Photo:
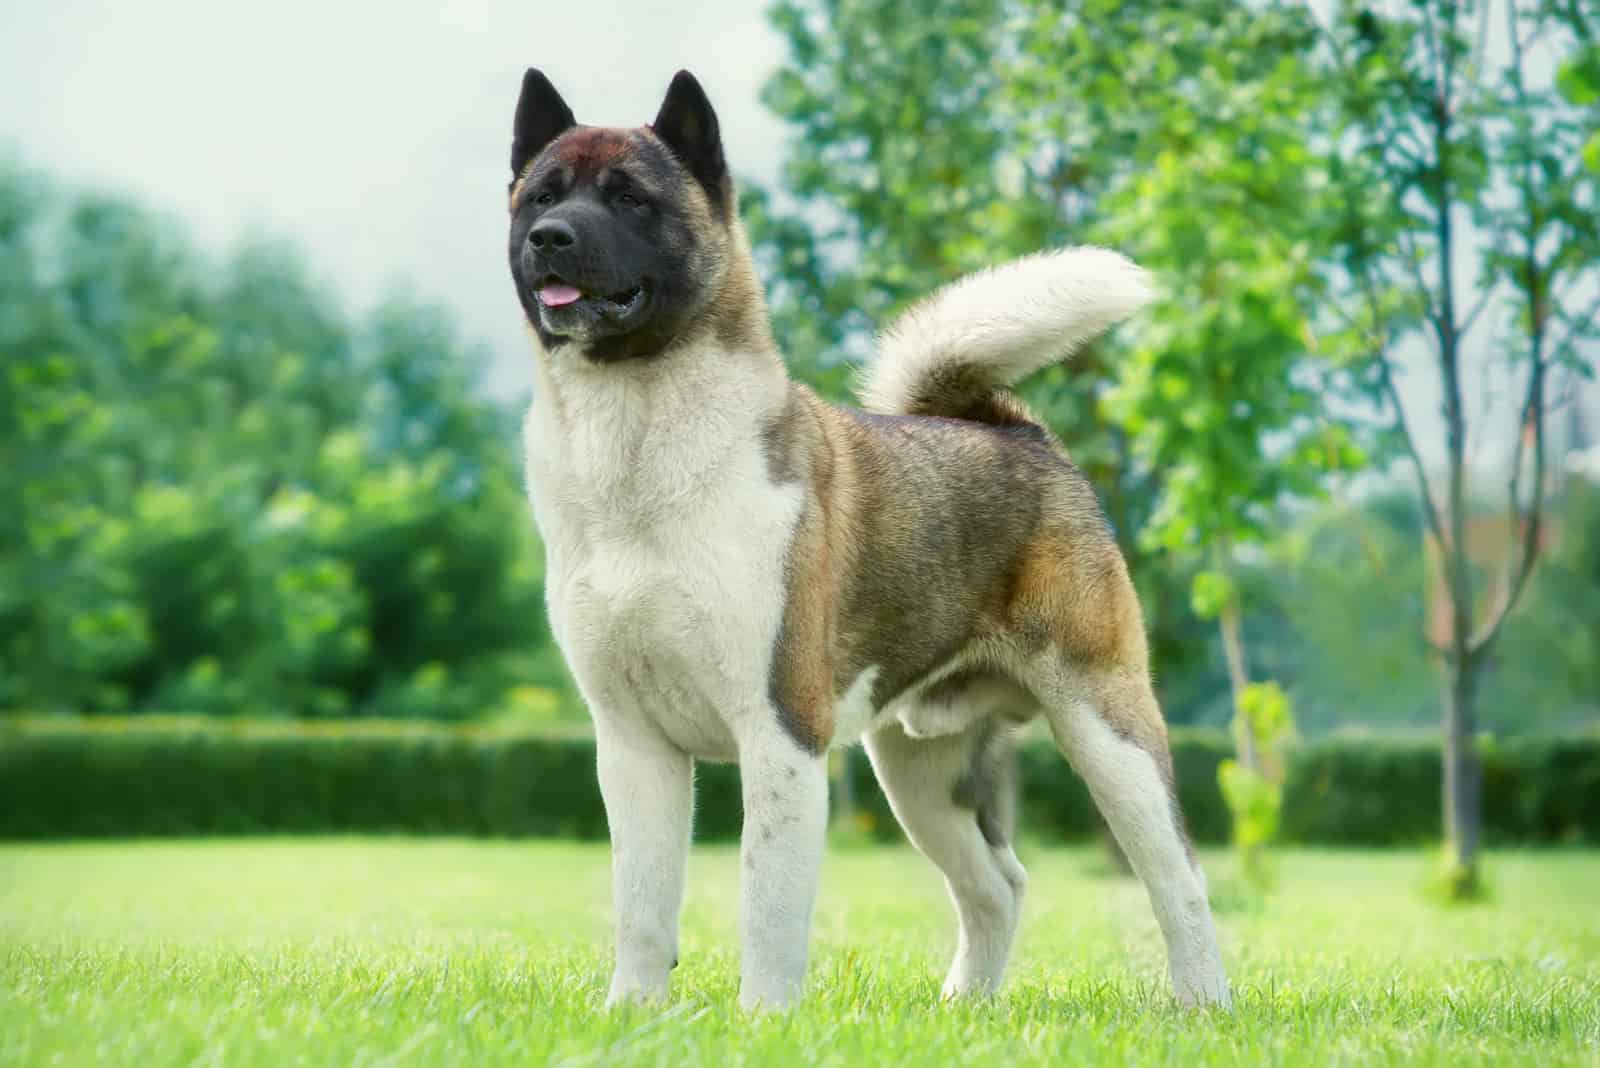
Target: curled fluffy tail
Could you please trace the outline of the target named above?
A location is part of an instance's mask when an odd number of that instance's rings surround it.
[[[1154,291],[1147,273],[1124,256],[1110,250],[1084,246],[1028,256],[955,281],[906,311],[880,338],[877,358],[867,367],[859,396],[865,409],[888,414],[938,415],[989,421],[1015,421],[1021,406],[1001,390],[1034,371],[1064,358],[1150,301]]]

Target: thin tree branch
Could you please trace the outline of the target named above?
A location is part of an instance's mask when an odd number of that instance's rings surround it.
[[[1445,34],[1440,43],[1445,57],[1444,62],[1445,83],[1443,98],[1448,103],[1455,99],[1455,79],[1461,72],[1460,68],[1463,55],[1457,51],[1457,43],[1460,39],[1459,26],[1461,15],[1461,4],[1454,2],[1446,4],[1448,19],[1445,29]],[[1514,0],[1507,1],[1514,5]]]
[[[1490,378],[1490,369],[1485,368],[1485,388],[1481,390],[1475,419],[1467,424],[1468,429],[1484,426],[1487,421],[1490,407],[1498,397],[1498,392]],[[1469,469],[1475,465],[1487,443],[1487,436],[1480,434],[1475,442],[1469,439],[1467,450]]]
[[[1396,127],[1391,130],[1385,145],[1388,150],[1392,150],[1419,172],[1426,170],[1430,166],[1424,146],[1420,142],[1404,143],[1401,138],[1415,138],[1418,134],[1405,127]]]
[[[1591,28],[1585,9],[1577,0],[1572,0],[1566,6],[1563,13],[1567,16],[1567,22],[1582,44],[1588,44],[1594,38],[1596,30],[1600,30],[1600,19],[1596,20],[1595,26]]]
[[[1343,51],[1337,39],[1333,26],[1323,24],[1317,13],[1316,6],[1308,0],[1301,5],[1309,21],[1316,29],[1319,35],[1328,45],[1333,55],[1336,67],[1342,72],[1346,72],[1348,68]]]
[[[1425,464],[1421,456],[1394,379],[1386,340],[1383,335],[1381,312],[1369,269],[1363,268],[1357,276],[1371,316],[1372,328],[1376,335],[1371,342],[1373,358],[1377,361],[1381,384],[1394,410],[1396,424],[1399,428],[1404,446],[1414,468],[1419,488],[1425,522],[1443,551],[1447,545]]]
[[[1443,317],[1434,299],[1432,288],[1428,285],[1422,271],[1421,259],[1417,254],[1415,244],[1403,232],[1395,237],[1400,247],[1400,253],[1405,262],[1423,302],[1423,315],[1443,341],[1447,332]]]
[[[1580,391],[1575,376],[1568,374],[1566,387],[1560,395],[1544,407],[1544,414],[1548,417],[1557,413],[1580,398]],[[1551,363],[1547,360],[1547,364]]]
[[[1508,581],[1502,584],[1502,594],[1482,626],[1471,638],[1468,655],[1479,656],[1492,646],[1511,611],[1519,600],[1535,568],[1538,558],[1543,522],[1546,452],[1543,392],[1547,366],[1542,359],[1537,359],[1530,372],[1528,393],[1522,408],[1522,422],[1518,429],[1518,443],[1514,453],[1512,474],[1508,484],[1508,526],[1521,524],[1522,536],[1513,575],[1510,557],[1507,561]],[[1526,511],[1522,510],[1520,486],[1525,435],[1531,426],[1534,439],[1532,481],[1532,499]]]
[[[1444,65],[1441,58],[1437,31],[1430,3],[1421,3],[1420,7],[1425,29],[1423,40],[1427,50],[1428,58],[1433,68],[1436,90],[1442,94],[1445,88]]]
[[[1330,305],[1322,310],[1329,315],[1339,328],[1345,330],[1352,330],[1357,328],[1358,322],[1355,315],[1347,311],[1337,302],[1330,302]]]
[[[1486,55],[1490,6],[1487,2],[1480,5],[1477,35],[1470,58],[1470,63],[1474,69],[1481,71],[1485,68],[1484,59]],[[1507,0],[1509,4],[1516,0]]]
[[[1550,361],[1558,361],[1566,356],[1569,349],[1584,335],[1588,332],[1596,317],[1600,312],[1600,296],[1597,296],[1590,304],[1580,319],[1570,321],[1567,332],[1560,341],[1551,345],[1550,352]]]
[[[1493,296],[1496,288],[1496,284],[1492,283],[1485,287],[1477,300],[1457,328],[1457,336],[1463,336],[1469,332]]]
[[[1429,166],[1424,143],[1416,132],[1403,125],[1397,124],[1385,132],[1386,136],[1379,140],[1365,139],[1365,147],[1378,149],[1384,152],[1392,151],[1421,172]],[[1335,65],[1341,74],[1349,74],[1352,67],[1339,40],[1334,26],[1322,23],[1314,6],[1308,1],[1303,6],[1308,19],[1321,39],[1327,44]],[[1403,138],[1411,139],[1410,143],[1406,143]]]
[[[1524,401],[1519,410],[1516,439],[1512,454],[1508,487],[1508,516],[1513,523],[1521,511],[1521,481],[1527,436],[1526,432],[1530,422],[1536,415],[1535,409],[1540,403],[1543,385],[1534,380],[1543,371],[1537,364],[1530,372],[1529,382]]]
[[[1416,445],[1415,438],[1393,378],[1391,362],[1387,352],[1380,348],[1375,351],[1375,357],[1378,362],[1381,382],[1395,412],[1395,417],[1407,453],[1414,467],[1419,486],[1425,520],[1442,550],[1447,550],[1450,544],[1444,535],[1443,526],[1434,501],[1431,485],[1424,462]]]
[[[1451,565],[1454,548],[1451,540],[1445,536],[1443,520],[1430,481],[1426,475],[1423,461],[1412,440],[1412,431],[1407,423],[1401,400],[1392,375],[1392,369],[1386,359],[1381,369],[1381,376],[1403,434],[1407,449],[1416,472],[1423,503],[1423,515],[1438,550],[1434,565],[1438,583],[1449,592],[1453,606],[1455,597],[1451,583]],[[1452,645],[1438,643],[1430,632],[1425,618],[1421,636],[1424,645],[1445,662],[1455,654]]]
[[[1524,279],[1529,305],[1528,326],[1531,364],[1524,402],[1520,409],[1508,488],[1507,521],[1509,529],[1521,526],[1520,552],[1514,541],[1509,548],[1501,597],[1468,645],[1469,656],[1479,656],[1492,646],[1530,579],[1538,558],[1544,506],[1546,448],[1544,395],[1548,365],[1545,348],[1546,312],[1543,291],[1549,280],[1548,265],[1540,265],[1536,250],[1539,224],[1532,161],[1527,160],[1522,169],[1520,187],[1528,235],[1524,264]],[[1507,18],[1512,54],[1509,75],[1517,107],[1527,107],[1527,91],[1522,77],[1523,47],[1515,4],[1508,2]],[[1523,453],[1530,430],[1533,438],[1532,498],[1526,510],[1522,506]]]

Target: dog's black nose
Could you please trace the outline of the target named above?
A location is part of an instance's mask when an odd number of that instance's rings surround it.
[[[559,219],[545,219],[536,223],[529,232],[528,240],[536,249],[553,251],[567,249],[575,244],[577,235],[571,225]]]

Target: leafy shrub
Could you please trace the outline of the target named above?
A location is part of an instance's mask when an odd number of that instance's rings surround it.
[[[390,721],[305,722],[141,716],[126,718],[13,718],[0,720],[0,836],[15,838],[281,832],[402,832],[604,838],[607,826],[596,782],[593,740],[582,733],[451,727]],[[1438,751],[1431,741],[1341,737],[1291,749],[1283,815],[1284,838],[1308,844],[1407,845],[1433,840],[1439,827]],[[1581,735],[1518,739],[1484,746],[1486,833],[1491,841],[1528,843],[1600,840],[1600,736]],[[1046,841],[1079,839],[1096,834],[1101,824],[1082,783],[1047,742],[1030,742],[1019,749],[1024,827]],[[1173,748],[1181,804],[1194,839],[1213,844],[1227,839],[1230,815],[1217,786],[1217,769],[1232,749],[1222,732],[1174,731]],[[734,766],[701,765],[696,776],[696,834],[704,840],[736,837],[741,821],[739,776]],[[850,760],[859,811],[877,838],[893,841],[900,834],[859,749]]]

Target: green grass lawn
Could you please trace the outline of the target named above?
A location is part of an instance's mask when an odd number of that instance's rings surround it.
[[[600,1011],[609,959],[607,850],[596,845],[358,838],[0,846],[0,1063],[22,1065],[517,1065],[1129,1064],[1483,1063],[1600,1064],[1600,853],[1501,854],[1490,857],[1494,901],[1471,907],[1436,907],[1420,890],[1428,866],[1421,855],[1360,852],[1285,852],[1277,892],[1263,903],[1228,894],[1227,858],[1208,857],[1237,1004],[1233,1015],[1190,1015],[1168,1005],[1158,931],[1136,883],[1108,876],[1095,849],[1028,849],[1032,883],[1019,947],[1005,992],[993,1003],[941,1005],[937,994],[955,932],[940,883],[923,860],[905,849],[835,850],[828,860],[815,930],[810,995],[790,1016],[750,1020],[736,1010],[736,853],[727,847],[697,849],[673,1000],[664,1010]]]

